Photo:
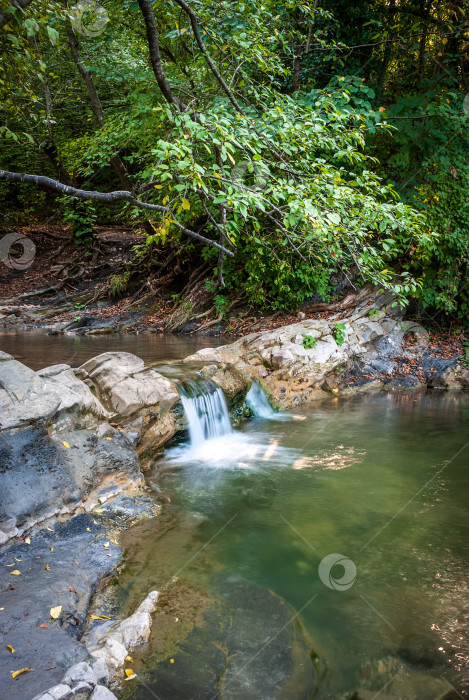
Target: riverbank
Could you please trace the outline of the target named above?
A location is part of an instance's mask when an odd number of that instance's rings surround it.
[[[2,456],[0,510],[0,534],[6,563],[2,572],[0,600],[8,603],[2,613],[2,632],[6,645],[20,651],[8,652],[21,668],[5,667],[1,683],[9,697],[28,700],[37,692],[60,682],[69,665],[95,654],[123,681],[124,664],[130,645],[122,644],[123,636],[104,635],[94,647],[81,640],[89,621],[89,604],[99,584],[113,575],[121,558],[118,531],[143,517],[155,517],[154,500],[145,493],[144,470],[151,468],[159,451],[186,426],[177,385],[189,377],[204,377],[209,391],[221,391],[239,418],[245,415],[245,395],[255,380],[277,406],[286,409],[333,397],[337,399],[362,392],[427,391],[429,387],[463,392],[469,385],[469,372],[456,357],[436,350],[428,333],[418,324],[403,320],[388,294],[378,293],[370,300],[368,292],[357,298],[350,314],[321,319],[303,319],[294,324],[240,338],[227,346],[200,349],[183,361],[150,368],[134,354],[108,351],[73,369],[63,363],[34,372],[4,352],[0,358],[0,376],[2,391]],[[34,649],[42,643],[46,657],[36,656],[42,667],[33,666]],[[53,553],[60,556],[60,578],[57,582]],[[53,629],[47,646],[43,644],[43,631]],[[11,674],[23,668],[36,668],[15,678]],[[100,609],[98,616],[113,617],[114,612]],[[24,600],[30,600],[30,608],[19,613]],[[62,655],[64,633],[70,650]],[[61,608],[57,618],[50,611]],[[82,559],[87,562],[80,574]]]

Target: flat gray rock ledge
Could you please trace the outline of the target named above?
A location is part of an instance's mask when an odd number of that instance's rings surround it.
[[[107,688],[109,682],[121,676],[125,661],[130,651],[148,641],[150,634],[152,620],[151,615],[156,609],[158,598],[158,591],[151,591],[133,615],[121,621],[107,622],[94,628],[88,637],[87,650],[95,659],[89,663],[85,662],[78,663],[69,668],[60,683],[35,696],[32,700],[117,700],[116,695]]]

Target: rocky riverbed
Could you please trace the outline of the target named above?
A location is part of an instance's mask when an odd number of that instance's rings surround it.
[[[162,447],[186,426],[176,383],[189,373],[202,375],[221,387],[233,409],[239,409],[253,380],[259,381],[275,405],[287,408],[322,398],[372,390],[466,390],[469,385],[469,372],[456,357],[441,357],[430,348],[428,334],[419,324],[401,320],[388,294],[381,294],[371,303],[365,295],[347,318],[305,319],[295,324],[244,337],[229,345],[199,351],[181,362],[154,369],[129,352],[104,353],[75,368],[60,364],[35,372],[5,353],[0,353],[0,540],[3,565],[0,575],[0,628],[3,658],[0,675],[0,695],[14,699],[29,700],[39,694],[42,700],[76,698],[102,700],[112,697],[105,687],[111,677],[123,679],[125,661],[131,650],[147,640],[158,598],[154,592],[133,615],[130,622],[99,620],[103,629],[91,641],[82,635],[88,628],[90,603],[97,589],[109,579],[121,561],[119,531],[144,518],[158,516],[159,507],[146,491],[144,473]],[[70,666],[76,667],[71,676],[66,675]]]

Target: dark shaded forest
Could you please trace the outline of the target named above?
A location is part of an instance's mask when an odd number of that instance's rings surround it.
[[[186,282],[196,270],[218,313],[239,299],[261,308],[293,310],[314,294],[330,301],[339,276],[357,289],[367,281],[393,290],[401,304],[464,318],[469,311],[469,96],[469,10],[466,5],[440,0],[403,0],[295,2],[285,1],[130,0],[71,3],[59,0],[0,0],[0,195],[3,229],[8,230],[57,210],[74,243],[82,247],[84,261],[93,257],[95,226],[102,221],[125,224],[143,233],[129,264],[109,280],[109,295],[121,295],[135,279],[149,278],[163,263],[175,266]]]

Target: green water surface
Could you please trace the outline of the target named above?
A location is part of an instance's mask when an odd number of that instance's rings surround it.
[[[286,600],[296,611],[328,671],[317,694],[323,698],[349,697],[383,659],[399,658],[398,650],[411,634],[440,638],[442,664],[434,668],[415,667],[416,671],[441,676],[463,693],[468,686],[467,598],[469,561],[469,402],[450,394],[380,394],[320,402],[291,420],[247,422],[237,433],[207,447],[203,454],[195,454],[186,446],[169,449],[148,477],[149,485],[163,489],[175,522],[162,533],[154,520],[143,527],[141,538],[134,538],[121,582],[129,609],[152,588],[161,588],[173,577],[206,590],[221,572],[227,572],[264,587]],[[342,590],[332,588],[348,571],[337,563],[323,583],[318,572],[320,561],[334,553],[352,561]],[[158,686],[158,665],[131,696],[139,700],[150,700]],[[383,687],[392,679],[392,663],[387,677],[383,670]]]

